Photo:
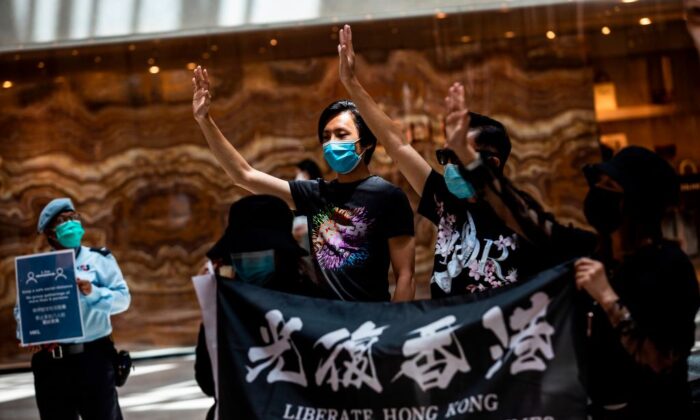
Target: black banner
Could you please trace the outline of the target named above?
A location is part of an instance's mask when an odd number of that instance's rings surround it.
[[[573,333],[573,280],[570,266],[561,266],[542,273],[532,280],[479,299],[469,296],[395,304],[346,302],[306,298],[272,291],[233,281],[219,281],[218,288],[219,407],[221,419],[350,420],[518,419],[525,420],[585,419],[586,394],[580,382]]]

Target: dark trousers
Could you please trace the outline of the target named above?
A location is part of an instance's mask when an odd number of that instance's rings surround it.
[[[103,338],[85,345],[84,353],[65,355],[60,359],[54,359],[50,351],[42,350],[33,356],[32,361],[36,398],[41,420],[77,420],[79,415],[83,420],[122,420],[115,383],[115,376],[113,364],[115,347],[109,338]]]

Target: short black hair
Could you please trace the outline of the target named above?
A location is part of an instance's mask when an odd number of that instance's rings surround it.
[[[512,149],[511,141],[503,124],[489,117],[476,113],[470,112],[470,128],[478,129],[479,133],[476,138],[476,145],[486,147],[494,151],[500,159],[500,169],[503,169]]]
[[[322,178],[322,172],[320,168],[316,162],[310,159],[305,159],[297,163],[296,167],[302,171],[308,173],[310,181],[317,179]]]
[[[356,106],[351,100],[346,99],[342,99],[334,102],[327,106],[322,112],[319,118],[317,134],[320,142],[323,143],[323,132],[328,122],[336,116],[344,112],[350,112],[354,121],[360,137],[360,145],[367,148],[364,154],[364,163],[368,165],[376,147],[377,140],[375,136],[371,131],[360,114]]]

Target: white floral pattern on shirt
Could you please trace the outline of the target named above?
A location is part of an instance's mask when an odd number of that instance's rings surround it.
[[[466,292],[474,293],[500,287],[518,281],[518,276],[517,270],[511,268],[505,276],[500,265],[507,260],[510,254],[518,248],[517,238],[515,234],[508,236],[499,235],[499,239],[478,238],[475,224],[471,213],[466,209],[467,219],[463,225],[460,232],[456,226],[457,216],[445,210],[444,203],[435,196],[435,202],[439,220],[437,238],[435,246],[435,255],[442,257],[440,264],[445,266],[446,270],[440,271],[436,266],[430,282],[436,284],[446,293],[450,293],[452,288],[452,279],[456,278],[467,268],[469,277],[474,282],[466,287]]]

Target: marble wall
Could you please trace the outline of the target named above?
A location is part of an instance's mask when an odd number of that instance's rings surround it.
[[[73,69],[24,79],[13,88],[0,91],[0,363],[27,359],[27,354],[17,350],[11,309],[15,301],[14,257],[48,249],[35,229],[38,212],[52,197],[72,196],[84,218],[87,245],[110,247],[119,262],[134,297],[129,311],[114,318],[116,338],[120,347],[136,348],[194,344],[199,317],[190,278],[203,266],[205,253],[222,230],[229,204],[244,193],[233,186],[208,149],[191,116],[191,75],[183,66],[165,68],[153,76],[124,58],[115,65]],[[574,38],[555,49],[531,45],[522,51],[449,47],[439,49],[374,49],[359,57],[360,78],[391,116],[405,123],[407,135],[432,163],[435,145],[442,141],[442,97],[454,80],[463,80],[468,87],[470,108],[503,121],[513,139],[513,153],[506,169],[513,179],[565,221],[580,223],[584,183],[579,171],[582,165],[597,158],[596,127],[592,96],[592,71],[581,56],[581,45]],[[337,79],[336,57],[327,53],[302,57],[275,59],[220,58],[208,65],[214,81],[213,115],[224,133],[256,168],[284,178],[294,178],[294,163],[308,156],[322,163],[321,150],[315,136],[316,118],[325,105],[346,94]],[[422,296],[426,296],[435,232],[430,223],[416,215],[418,237],[417,272]],[[372,170],[406,189],[415,209],[418,198],[381,150],[376,153]]]

